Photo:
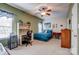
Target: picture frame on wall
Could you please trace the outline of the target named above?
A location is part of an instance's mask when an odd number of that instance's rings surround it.
[[[55,28],[55,24],[53,24],[53,28]]]
[[[69,24],[71,24],[71,19],[69,19]]]
[[[53,28],[57,28],[58,26],[58,24],[53,24]]]
[[[44,25],[46,29],[50,29],[51,27],[51,23],[45,23]]]

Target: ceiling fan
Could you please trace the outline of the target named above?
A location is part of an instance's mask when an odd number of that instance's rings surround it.
[[[50,16],[52,11],[52,7],[51,9],[49,6],[40,6],[37,10],[36,14],[40,14],[42,17],[45,16]]]

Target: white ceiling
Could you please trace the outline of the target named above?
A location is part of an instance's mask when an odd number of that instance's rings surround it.
[[[67,3],[46,3],[48,4],[44,3],[7,3],[10,5],[16,8],[21,10],[30,14],[38,17],[42,19],[54,18],[59,19],[65,19],[67,15],[69,7],[69,4]],[[43,5],[41,6],[46,5],[47,5],[47,6],[52,8],[53,11],[51,16],[47,16],[41,17],[41,15],[39,14],[34,13],[36,12],[36,11],[39,7],[39,6]]]

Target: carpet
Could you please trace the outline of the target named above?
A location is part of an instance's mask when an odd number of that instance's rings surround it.
[[[71,55],[70,49],[65,48],[61,48],[61,43],[60,45],[61,41],[60,39],[51,39],[47,42],[46,42],[35,40],[33,41],[33,45],[32,46],[28,46],[26,47],[25,45],[19,46],[16,48],[11,50],[7,49],[11,55]]]

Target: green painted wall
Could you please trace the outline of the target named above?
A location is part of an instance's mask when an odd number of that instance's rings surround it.
[[[30,21],[32,25],[32,30],[35,32],[39,31],[38,30],[37,23],[38,25],[38,23],[41,19],[38,18],[28,14],[20,10],[10,6],[6,4],[0,3],[0,9],[13,13],[16,15],[15,18],[14,22],[15,21],[21,20],[25,23],[28,21]],[[14,27],[13,29],[14,33],[16,29],[15,28],[17,27]]]
[[[34,32],[38,32],[38,22],[42,20],[34,16],[28,14],[20,10],[15,8],[3,3],[0,3],[0,9],[13,13],[16,15],[13,22],[13,31],[16,35],[17,32],[16,31],[17,28],[16,25],[19,19],[20,20],[22,20],[25,24],[27,21],[31,22],[33,32],[36,33]],[[6,42],[4,45],[6,45],[6,43],[8,42],[4,41]],[[0,42],[4,42],[3,43],[5,42],[3,41],[0,41]]]

